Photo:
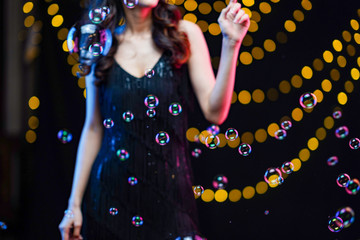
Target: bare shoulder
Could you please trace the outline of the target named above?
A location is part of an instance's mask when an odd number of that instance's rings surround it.
[[[179,30],[185,32],[187,35],[196,34],[202,33],[200,27],[196,24],[192,22],[185,20],[180,20],[179,23]]]

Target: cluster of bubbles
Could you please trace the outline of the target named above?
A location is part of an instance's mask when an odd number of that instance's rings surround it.
[[[71,141],[73,137],[71,132],[70,131],[66,129],[63,129],[58,132],[57,137],[60,142],[64,144],[69,143]]]
[[[198,158],[201,154],[202,153],[201,149],[197,148],[196,148],[191,152],[193,153],[191,153],[193,157]]]
[[[328,229],[332,232],[340,232],[343,228],[347,228],[351,226],[351,225],[355,220],[355,213],[351,207],[347,206],[348,207],[345,207],[338,209],[334,216],[329,219],[328,225]]]
[[[281,129],[277,130],[274,135],[277,140],[282,140],[286,138],[287,134],[287,130],[289,130],[292,126],[292,122],[289,120],[286,120],[282,121],[280,125],[281,127]]]
[[[223,189],[227,186],[228,182],[228,178],[225,176],[221,174],[219,174],[215,176],[213,180],[212,184],[215,190],[216,189]]]
[[[360,190],[360,184],[359,180],[355,178],[351,179],[349,175],[345,173],[339,174],[336,180],[338,186],[344,188],[345,188],[346,192],[351,195],[356,195]]]
[[[7,228],[7,226],[5,222],[0,221],[0,230],[6,230]]]
[[[109,129],[113,127],[114,125],[114,121],[110,118],[106,118],[105,120],[104,118],[103,124],[105,128]]]
[[[201,196],[204,192],[204,188],[200,185],[196,185],[198,186],[193,187],[193,191],[196,198]]]
[[[128,159],[129,159],[130,154],[129,153],[126,149],[120,149],[118,150],[117,150],[116,154],[118,158],[122,161],[124,161]]]
[[[315,107],[317,103],[317,100],[316,95],[310,92],[306,92],[300,96],[299,102],[302,108],[307,109],[311,109]]]
[[[137,227],[141,227],[142,226],[144,222],[142,217],[138,215],[137,215],[132,218],[132,222],[133,226]]]
[[[156,136],[155,139],[158,144],[162,146],[166,145],[170,140],[169,134],[168,133],[164,131],[160,131]]]
[[[132,186],[136,185],[138,182],[137,178],[135,177],[129,177],[128,179],[128,183]]]

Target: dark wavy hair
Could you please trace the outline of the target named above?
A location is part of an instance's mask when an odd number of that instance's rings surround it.
[[[158,48],[169,54],[173,67],[178,68],[182,65],[187,62],[190,54],[190,46],[187,35],[183,32],[179,32],[178,25],[181,18],[181,14],[177,6],[173,5],[167,3],[167,0],[159,0],[158,4],[152,11],[152,18],[153,22],[152,31],[152,37],[155,44]],[[110,8],[110,13],[102,24],[102,26],[111,30],[113,38],[112,46],[108,54],[99,59],[95,71],[95,75],[98,79],[96,83],[98,85],[106,80],[106,76],[114,61],[114,57],[119,43],[115,37],[115,29],[119,24],[121,22],[126,21],[122,4],[122,0],[89,0],[87,6],[87,10],[82,19],[85,23],[88,19],[88,11],[95,8],[106,6]]]

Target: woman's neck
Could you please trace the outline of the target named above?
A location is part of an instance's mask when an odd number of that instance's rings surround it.
[[[140,35],[151,33],[152,25],[152,8],[148,7],[140,7],[138,6],[133,9],[129,9],[125,7],[124,6],[124,10],[126,18],[127,29],[131,34]]]

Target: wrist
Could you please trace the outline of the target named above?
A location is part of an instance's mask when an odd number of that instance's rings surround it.
[[[68,209],[73,209],[82,207],[81,206],[81,200],[79,199],[70,198],[68,202]]]
[[[222,42],[223,46],[226,47],[235,49],[239,49],[241,45],[242,41],[243,40],[237,39],[232,39],[225,36],[224,35]]]

